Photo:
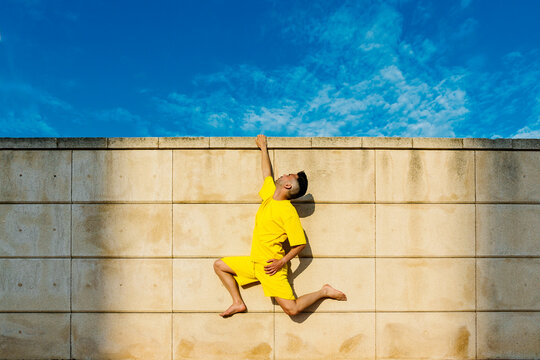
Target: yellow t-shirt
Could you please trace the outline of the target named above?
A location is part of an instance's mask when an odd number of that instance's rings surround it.
[[[265,179],[259,194],[263,201],[258,210],[256,216],[252,242],[251,257],[254,262],[265,264],[271,259],[281,259],[285,254],[282,244],[288,237],[290,246],[302,245],[306,243],[305,235],[297,212],[289,200],[274,200],[272,197],[276,188],[272,177],[268,175]]]

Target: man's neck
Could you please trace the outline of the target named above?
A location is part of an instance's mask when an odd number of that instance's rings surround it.
[[[272,198],[275,200],[280,201],[284,200],[288,200],[288,198],[285,192],[284,192],[280,189],[276,189],[276,190],[274,193]]]

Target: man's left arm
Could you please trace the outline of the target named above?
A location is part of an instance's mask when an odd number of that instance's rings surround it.
[[[268,265],[265,265],[265,272],[270,275],[274,275],[278,271],[289,261],[296,256],[305,248],[306,244],[301,245],[293,246],[287,254],[281,259],[271,259],[267,261]]]

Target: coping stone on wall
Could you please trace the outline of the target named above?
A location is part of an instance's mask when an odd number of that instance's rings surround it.
[[[312,148],[312,137],[268,137],[268,147],[271,148]]]
[[[466,149],[512,149],[512,139],[499,139],[477,138],[463,138],[463,148]]]
[[[0,149],[33,149],[52,148],[56,148],[57,146],[56,138],[9,138],[5,137],[0,139]]]
[[[108,138],[107,147],[110,148],[158,148],[158,142],[159,138],[155,137],[120,137],[116,138]]]
[[[540,149],[540,139],[512,139],[512,148],[515,149],[519,149],[536,150]]]
[[[407,137],[365,137],[363,140],[363,147],[366,148],[413,148],[413,138]]]
[[[361,148],[363,143],[364,138],[360,137],[312,137],[312,147],[315,148]]]
[[[210,148],[210,138],[206,137],[160,137],[158,143],[158,147],[161,149],[184,148]]]
[[[86,149],[90,148],[105,149],[107,148],[107,138],[103,137],[86,137],[82,138],[57,138],[57,147],[60,148],[67,149],[71,148],[76,149],[82,148]]]
[[[476,138],[428,138],[396,137],[268,137],[268,148],[280,149],[323,148],[346,148],[389,149],[441,149],[516,150],[540,150],[540,139],[518,139],[502,138],[498,139]],[[119,137],[115,138],[97,137],[71,138],[16,138],[2,137],[0,141],[0,149],[141,149],[195,149],[199,148],[238,149],[258,149],[254,137]]]
[[[210,148],[241,148],[256,149],[258,148],[255,142],[254,137],[210,137]]]
[[[463,148],[463,139],[459,138],[428,138],[422,137],[420,138],[413,138],[412,140],[413,144],[413,148],[418,149],[459,149]]]
[[[258,147],[255,141],[255,137],[210,137],[210,148],[225,148],[258,149]],[[312,148],[311,137],[268,137],[268,148]]]

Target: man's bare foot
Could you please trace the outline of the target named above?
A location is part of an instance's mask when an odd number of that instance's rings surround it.
[[[239,303],[241,304],[233,304],[226,310],[220,314],[219,315],[225,318],[225,317],[229,317],[237,313],[244,312],[248,309],[244,303]]]
[[[325,284],[322,289],[323,289],[327,297],[337,300],[342,301],[346,301],[347,299],[346,295],[342,292],[334,288],[328,284]]]

